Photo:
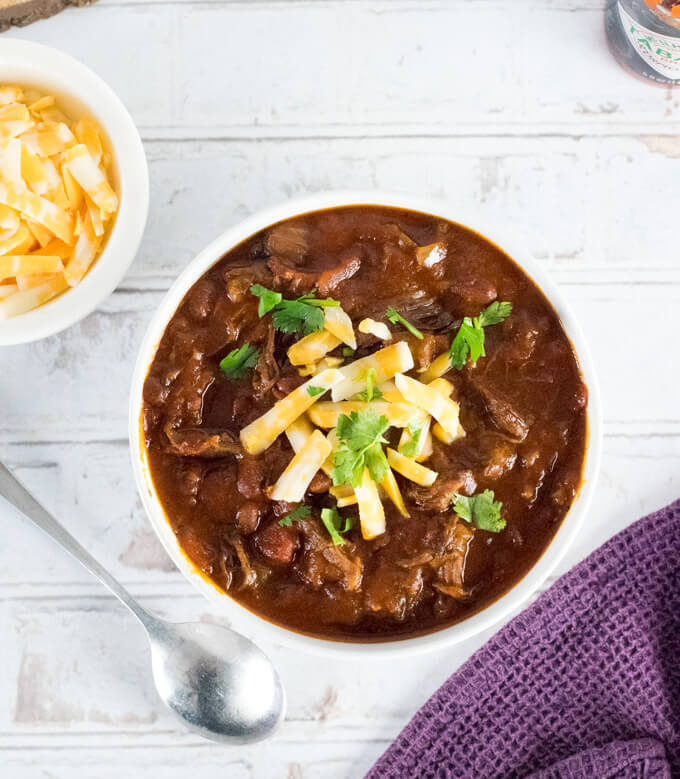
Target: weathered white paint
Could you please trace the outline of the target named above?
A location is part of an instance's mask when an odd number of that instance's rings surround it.
[[[117,293],[79,326],[38,344],[0,351],[0,456],[104,563],[150,608],[176,619],[214,619],[205,603],[173,568],[149,528],[135,493],[125,440],[127,391],[135,354],[152,311],[178,271],[212,237],[251,211],[294,195],[330,188],[375,187],[436,195],[512,226],[562,285],[589,335],[600,371],[607,428],[601,483],[587,527],[560,568],[561,573],[632,520],[671,501],[680,491],[680,428],[676,313],[680,299],[680,252],[671,205],[680,177],[680,94],[639,84],[615,66],[604,46],[600,0],[180,0],[103,0],[94,7],[72,11],[11,34],[59,46],[89,63],[119,92],[142,129],[151,168],[152,202],[149,224],[139,257]],[[415,662],[355,664],[323,662],[269,646],[291,696],[289,719],[274,740],[254,748],[223,749],[185,734],[159,706],[150,680],[143,638],[136,625],[101,588],[27,524],[5,517],[0,560],[0,776],[12,779],[80,779],[213,777],[310,779],[361,776],[421,703],[493,632]]]

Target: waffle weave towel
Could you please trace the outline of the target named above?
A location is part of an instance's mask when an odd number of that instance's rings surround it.
[[[680,505],[679,501],[646,517],[613,538],[561,578],[531,606],[503,628],[433,695],[369,772],[368,779],[423,779],[427,777],[483,779],[526,777],[538,779],[680,778]]]

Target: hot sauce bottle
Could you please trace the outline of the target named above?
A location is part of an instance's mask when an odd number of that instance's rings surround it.
[[[624,68],[647,80],[660,85],[680,85],[680,0],[607,0],[605,23],[608,42],[614,56]]]

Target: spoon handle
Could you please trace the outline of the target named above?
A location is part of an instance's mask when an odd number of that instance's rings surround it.
[[[0,497],[13,506],[26,518],[30,520],[81,563],[86,569],[103,583],[119,600],[133,612],[143,625],[147,626],[152,617],[140,606],[110,573],[94,558],[25,488],[9,471],[4,465],[0,462]]]

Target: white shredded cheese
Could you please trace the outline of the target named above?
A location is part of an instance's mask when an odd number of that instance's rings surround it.
[[[407,401],[417,406],[427,412],[441,423],[444,430],[451,435],[455,435],[459,425],[459,405],[433,388],[403,374],[396,374],[395,383],[398,389]]]
[[[381,340],[388,341],[392,339],[392,334],[388,327],[385,323],[379,322],[370,318],[365,318],[359,323],[358,328],[361,333],[373,335]]]
[[[381,502],[377,486],[370,476],[368,468],[364,468],[361,484],[354,489],[359,510],[359,515],[363,539],[370,539],[385,533],[385,519],[384,508]]]
[[[271,492],[272,500],[289,502],[293,503],[302,501],[310,483],[331,451],[331,445],[321,431],[315,430],[298,451],[278,479]]]
[[[438,473],[415,462],[413,459],[405,457],[392,448],[388,447],[386,451],[389,465],[396,471],[406,478],[422,486],[431,486],[437,478]]]
[[[307,390],[311,386],[329,389],[344,378],[338,369],[329,369],[313,377],[280,400],[276,402],[272,408],[241,430],[240,439],[246,451],[252,454],[258,454],[267,449],[286,428],[319,400],[324,394],[310,395]]]
[[[408,343],[400,341],[363,358],[354,361],[339,369],[343,379],[332,388],[332,400],[337,402],[344,400],[364,390],[368,371],[372,368],[375,372],[375,382],[378,386],[400,372],[405,372],[412,369],[414,365],[413,359]]]
[[[352,349],[357,349],[357,344],[351,319],[341,307],[337,306],[329,306],[324,309],[324,327],[335,336]]]

